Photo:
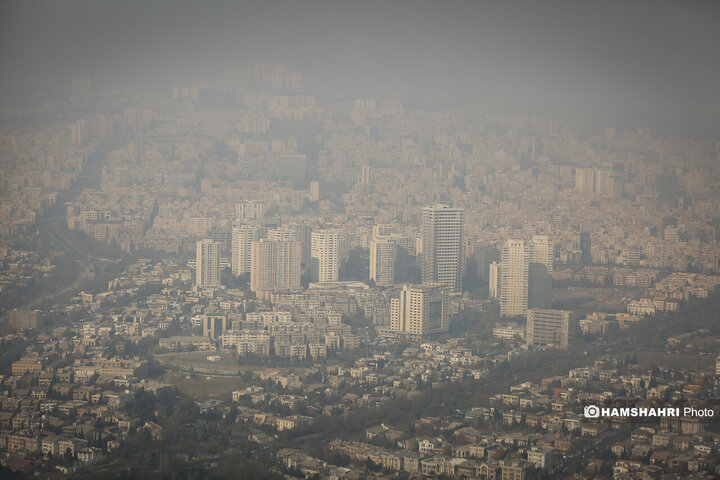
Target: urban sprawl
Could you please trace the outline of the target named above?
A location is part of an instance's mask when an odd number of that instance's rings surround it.
[[[416,99],[349,99],[307,94],[302,73],[281,64],[261,64],[203,82],[172,84],[161,96],[94,88],[88,76],[73,76],[68,102],[7,110],[5,116],[24,120],[0,135],[0,476],[158,478],[314,478],[326,480],[437,478],[516,480],[549,478],[612,479],[718,478],[720,474],[720,290],[720,144],[606,127],[571,128],[551,119],[444,110]]]

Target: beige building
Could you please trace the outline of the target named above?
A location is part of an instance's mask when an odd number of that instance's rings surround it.
[[[528,284],[530,257],[531,253],[523,240],[514,240],[512,239],[507,241],[502,250],[501,271],[501,284],[500,291],[501,315],[509,316],[526,315],[528,304]]]
[[[450,307],[446,287],[439,285],[405,285],[400,293],[400,297],[391,299],[391,330],[420,338],[425,335],[447,331],[449,327]]]
[[[301,245],[298,241],[280,240],[273,241],[265,240],[252,242],[251,249],[251,264],[250,289],[255,292],[260,291],[284,291],[299,290],[301,286]]]
[[[42,360],[38,357],[24,357],[12,363],[11,369],[12,375],[21,376],[27,373],[35,375],[40,374],[42,370],[43,366]]]
[[[215,340],[219,339],[227,329],[227,318],[225,315],[205,314],[202,321],[203,331],[203,336]]]
[[[261,232],[261,228],[257,225],[244,224],[233,226],[232,231],[231,259],[233,275],[238,276],[246,273],[250,273],[251,261],[251,248],[252,242],[260,240]]]
[[[18,329],[30,329],[37,328],[43,324],[42,319],[42,313],[37,310],[23,310],[15,309],[10,312],[8,316],[8,322],[11,327]]]
[[[527,345],[543,346],[547,346],[565,349],[568,348],[570,332],[570,320],[571,312],[560,310],[551,310],[529,309],[527,312],[527,326],[526,331]]]
[[[205,239],[196,243],[196,285],[201,287],[216,286],[220,286],[220,254],[221,244],[208,239]]]

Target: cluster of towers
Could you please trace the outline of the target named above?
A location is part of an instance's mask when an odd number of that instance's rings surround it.
[[[236,221],[232,228],[230,244],[230,262],[233,276],[250,275],[250,289],[255,292],[272,292],[295,291],[301,288],[302,266],[310,267],[314,281],[329,282],[338,280],[342,261],[347,255],[347,237],[341,229],[311,229],[308,224],[298,223],[279,227],[263,217],[263,202],[245,202],[237,206]],[[209,239],[196,242],[196,285],[203,287],[220,286],[221,256],[222,244]]]
[[[389,286],[396,282],[395,269],[398,247],[411,248],[421,255],[422,285],[405,285],[391,308],[391,321],[396,331],[417,335],[447,330],[449,321],[449,294],[462,293],[464,262],[463,223],[463,209],[444,204],[436,204],[423,208],[421,238],[417,239],[396,233],[390,225],[375,225],[370,246],[370,260],[369,277],[379,286]],[[269,229],[263,218],[263,204],[254,202],[245,202],[238,206],[236,224],[232,227],[230,260],[233,275],[238,276],[250,273],[250,290],[257,292],[295,291],[301,288],[302,266],[310,268],[313,280],[325,283],[339,280],[340,266],[348,254],[348,241],[346,232],[338,228],[311,229],[308,225],[298,224]],[[210,239],[197,241],[196,262],[196,285],[204,287],[220,286],[221,256],[221,244]]]

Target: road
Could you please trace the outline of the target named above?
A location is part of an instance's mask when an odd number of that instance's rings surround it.
[[[58,282],[54,289],[40,297],[34,298],[24,303],[12,305],[13,308],[37,308],[45,304],[56,302],[64,298],[76,294],[84,287],[92,286],[92,279],[83,279],[79,274],[88,269],[96,269],[100,264],[99,259],[86,250],[77,245],[77,240],[74,234],[67,230],[66,223],[66,203],[74,201],[84,189],[98,186],[101,179],[101,170],[107,159],[107,153],[115,146],[107,144],[99,146],[94,153],[90,154],[83,167],[83,172],[69,190],[59,192],[56,203],[49,209],[38,216],[34,229],[20,237],[14,242],[14,248],[26,251],[38,251],[44,254],[52,252],[62,253],[79,264],[78,275],[72,278],[65,278],[62,282]]]

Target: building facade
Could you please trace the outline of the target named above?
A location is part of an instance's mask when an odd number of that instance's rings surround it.
[[[338,229],[324,229],[320,230],[312,231],[311,238],[311,258],[312,274],[313,280],[321,283],[338,281],[341,262],[344,256],[345,245],[342,231]]]
[[[399,297],[391,299],[391,329],[396,332],[403,333],[418,338],[431,334],[448,331],[449,327],[450,308],[447,287],[440,285],[405,285]]]
[[[369,275],[370,279],[374,281],[376,285],[391,285],[394,281],[395,263],[397,259],[397,245],[394,239],[389,236],[376,236],[370,243],[370,256]]]
[[[571,312],[562,310],[540,309],[529,309],[527,312],[527,322],[526,335],[527,345],[551,347],[566,349],[569,345]]]
[[[251,265],[250,288],[253,292],[264,291],[286,291],[299,290],[301,285],[301,247],[299,242],[290,240],[262,240],[251,243]]]
[[[526,315],[528,304],[528,282],[530,258],[530,251],[523,240],[514,240],[512,239],[507,241],[502,250],[501,269],[501,278],[500,297],[501,315],[509,316]]]
[[[231,257],[232,271],[233,275],[238,276],[246,273],[250,273],[251,261],[251,248],[252,242],[260,240],[261,236],[261,228],[259,225],[247,224],[233,226],[232,230],[231,251]]]
[[[454,208],[445,204],[437,204],[423,208],[422,225],[423,252],[422,261],[422,283],[439,283],[445,285],[453,292],[462,294],[462,283],[464,258],[463,251],[463,224],[464,212],[462,208]]]
[[[220,254],[221,244],[208,239],[204,239],[196,243],[196,285],[204,287],[220,286]]]

